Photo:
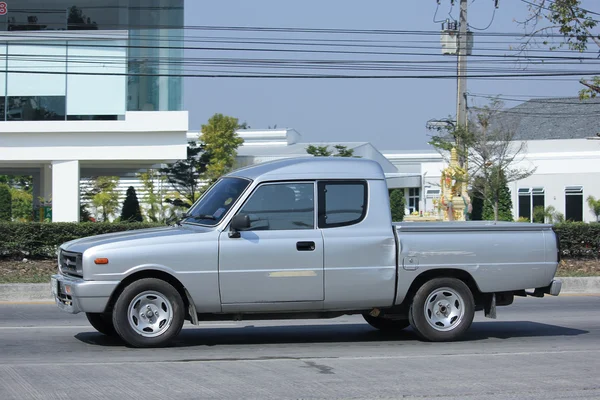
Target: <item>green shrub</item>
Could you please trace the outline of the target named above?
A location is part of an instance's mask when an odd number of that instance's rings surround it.
[[[12,221],[12,198],[9,186],[5,184],[0,184],[0,221]]]
[[[134,186],[130,186],[126,193],[126,197],[124,201],[120,217],[120,221],[125,222],[143,222],[143,218],[141,213],[140,206]]]
[[[389,191],[390,201],[390,205],[392,216],[392,222],[402,222],[405,214],[405,204],[404,189],[393,189]]]
[[[68,241],[88,236],[154,227],[163,226],[165,224],[134,223],[36,223],[0,222],[0,257],[5,258],[55,258],[58,246]]]
[[[574,258],[600,258],[600,223],[568,222],[556,224],[554,228],[559,237],[560,241],[561,254],[565,257]]]

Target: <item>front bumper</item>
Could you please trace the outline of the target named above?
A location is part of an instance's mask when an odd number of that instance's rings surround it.
[[[104,312],[106,308],[111,295],[120,282],[116,281],[86,281],[80,278],[59,274],[51,276],[51,286],[52,294],[58,307],[62,310],[69,313],[76,314],[81,312],[98,313]]]

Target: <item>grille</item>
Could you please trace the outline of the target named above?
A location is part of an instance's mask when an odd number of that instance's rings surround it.
[[[59,263],[60,269],[63,274],[75,276],[82,277],[82,255],[79,253],[74,253],[62,251],[60,253]]]

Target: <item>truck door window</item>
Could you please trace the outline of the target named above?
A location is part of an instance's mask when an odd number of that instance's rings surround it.
[[[329,228],[347,226],[356,224],[362,221],[366,214],[368,197],[367,184],[363,181],[333,181],[329,182],[319,182],[318,186],[319,200],[318,224],[319,228]]]
[[[279,183],[277,184],[265,184],[257,188],[249,199],[239,212],[250,216],[251,226],[249,230],[287,230],[314,229],[314,183]]]

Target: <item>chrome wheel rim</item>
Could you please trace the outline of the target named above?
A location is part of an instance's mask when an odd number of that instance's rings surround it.
[[[424,306],[424,311],[426,319],[431,327],[438,331],[449,331],[454,329],[462,322],[465,312],[464,307],[465,303],[462,297],[454,290],[447,287],[437,289],[428,296]]]
[[[163,294],[153,291],[145,291],[134,298],[130,303],[128,310],[128,320],[131,327],[139,334],[144,337],[156,337],[164,333],[171,325],[173,318],[173,307],[171,303]]]

